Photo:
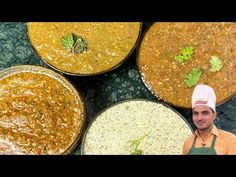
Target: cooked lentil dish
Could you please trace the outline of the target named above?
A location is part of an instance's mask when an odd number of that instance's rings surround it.
[[[197,83],[203,83],[212,86],[215,90],[217,98],[217,105],[229,99],[235,94],[236,88],[236,24],[227,22],[205,22],[201,23],[197,22],[181,22],[167,23],[163,22],[161,23],[154,23],[146,32],[140,46],[137,60],[139,69],[143,80],[150,90],[158,97],[176,106],[187,108],[191,108],[191,96],[194,87],[188,87],[185,82],[186,76],[189,73],[195,68],[201,68],[202,73]],[[185,46],[190,46],[195,49],[189,59],[182,62],[177,62],[175,58]],[[212,56],[218,56],[223,63],[223,67],[218,72],[212,72],[210,61]]]
[[[141,23],[135,22],[69,22],[64,23],[60,22],[31,22],[27,23],[28,35],[32,45],[38,54],[45,62],[58,69],[69,74],[90,75],[104,72],[118,66],[131,52],[135,46],[138,39],[141,27]],[[61,43],[61,38],[66,36],[71,33],[76,34],[84,39],[87,43],[87,49],[81,53],[68,52]]]
[[[182,147],[185,139],[192,134],[192,129],[187,123],[181,115],[161,103],[144,100],[128,100],[114,105],[100,113],[89,126],[83,138],[82,145],[82,154],[109,155],[109,154],[120,155],[149,155],[154,154],[158,155],[163,154],[163,155],[172,154],[182,154]]]
[[[84,120],[84,106],[80,97],[74,87],[60,75],[50,70],[40,67],[24,66],[22,67],[13,67],[0,72],[0,154],[67,154],[72,147],[78,140],[82,131]]]

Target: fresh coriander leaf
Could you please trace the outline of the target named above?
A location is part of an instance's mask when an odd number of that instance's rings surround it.
[[[210,61],[211,67],[210,71],[212,72],[216,72],[221,70],[223,66],[223,63],[221,59],[217,56],[211,56],[211,60]]]
[[[135,149],[131,154],[132,155],[142,155],[143,153],[143,151],[139,149]]]
[[[70,34],[69,34],[66,36],[61,38],[61,41],[64,48],[69,52],[71,52],[74,44],[74,38],[72,33]]]
[[[184,57],[181,55],[177,55],[175,58],[176,61],[180,62],[180,63],[184,61]]]
[[[186,47],[181,49],[182,54],[185,55],[191,55],[193,53],[193,49],[195,49],[191,46],[186,46]]]
[[[74,35],[76,34],[71,33],[66,36],[61,38],[61,41],[64,48],[69,52],[73,52],[78,54],[83,52],[88,49],[87,48],[88,46],[86,41],[80,36]]]
[[[144,138],[148,136],[146,133],[145,135],[137,139],[130,141],[132,148],[131,155],[140,155],[144,152],[142,150],[138,149],[138,147],[141,142]]]
[[[185,82],[188,87],[192,87],[192,86],[196,85],[202,73],[202,69],[200,68],[194,68],[191,72],[186,75]]]
[[[175,55],[175,60],[179,62],[180,63],[185,61],[186,60],[190,59],[192,56],[194,48],[193,46],[187,46],[181,49],[181,54],[176,56]]]

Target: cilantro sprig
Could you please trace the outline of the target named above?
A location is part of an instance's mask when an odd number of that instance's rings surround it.
[[[192,87],[196,85],[201,76],[203,72],[203,69],[199,67],[193,69],[188,73],[186,74],[185,79],[185,83],[188,87]],[[175,60],[180,63],[185,62],[183,61],[189,60],[192,56],[194,51],[194,47],[190,45],[189,45],[182,48],[181,49],[181,54],[175,56]],[[219,57],[215,55],[216,56],[211,56],[210,63],[211,66],[210,71],[213,72],[217,72],[221,70],[223,66],[223,62],[222,61]]]
[[[132,149],[131,154],[132,155],[142,155],[143,153],[144,152],[140,149],[138,149],[138,147],[143,139],[148,136],[146,133],[145,135],[137,139],[130,141]]]
[[[180,63],[181,63],[191,58],[193,53],[194,47],[192,46],[187,46],[181,49],[181,54],[176,56],[175,55],[175,60]]]
[[[211,56],[211,60],[210,61],[211,67],[210,71],[212,72],[216,72],[221,70],[223,66],[223,63],[221,59],[217,56]]]
[[[193,70],[186,75],[185,82],[188,87],[192,87],[192,86],[196,85],[202,73],[203,72],[201,68],[194,68]]]
[[[73,54],[73,52],[78,54],[83,52],[87,50],[88,45],[86,41],[80,36],[78,36],[72,33],[68,34],[68,35],[61,38],[61,42],[63,46],[68,52],[72,52]]]
[[[63,46],[68,52],[72,52],[72,48],[73,48],[75,41],[74,36],[71,32],[71,34],[69,34],[66,36],[61,38],[61,42]]]

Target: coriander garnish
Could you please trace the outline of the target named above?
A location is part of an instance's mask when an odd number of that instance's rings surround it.
[[[186,60],[190,59],[192,57],[193,51],[194,50],[193,46],[187,46],[181,49],[181,54],[176,56],[175,55],[175,60],[179,62],[180,63],[185,61]]]
[[[202,73],[202,69],[200,68],[195,68],[193,69],[192,70],[192,71],[186,75],[186,77],[185,82],[188,87],[192,87],[192,86],[196,85]]]
[[[216,72],[221,70],[223,66],[223,63],[221,59],[217,56],[211,56],[211,60],[210,61],[211,67],[210,71],[212,72]]]
[[[72,33],[71,33],[66,36],[61,38],[61,41],[64,48],[69,52],[76,53],[78,54],[83,52],[87,50],[87,46],[88,46],[86,41],[80,36],[78,36]]]
[[[145,135],[137,139],[130,141],[132,148],[131,155],[142,155],[143,153],[143,151],[139,149],[138,148],[138,147],[143,139],[148,136],[146,133]]]

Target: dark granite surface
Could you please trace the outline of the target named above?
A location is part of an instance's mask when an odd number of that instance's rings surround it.
[[[89,77],[85,77],[65,76],[72,82],[73,82],[80,92],[85,102],[87,113],[87,124],[95,117],[97,113],[109,106],[122,100],[142,98],[153,100],[157,100],[145,86],[142,81],[139,75],[136,64],[136,52],[135,50],[126,62],[116,69],[107,73],[101,75]],[[28,40],[27,35],[26,24],[17,22],[0,22],[0,70],[13,66],[27,64],[46,66],[33,51]],[[231,100],[217,107],[218,116],[215,122],[217,127],[236,134],[236,97],[233,97]],[[191,110],[187,110],[173,107],[183,115],[193,128],[194,128],[191,118]],[[80,154],[80,143],[71,154]],[[143,23],[143,32],[147,26],[148,23]]]

